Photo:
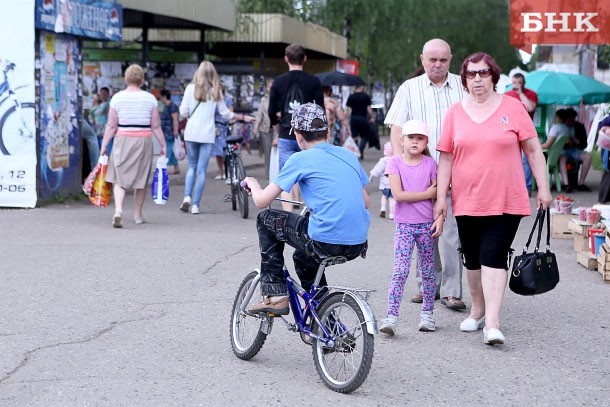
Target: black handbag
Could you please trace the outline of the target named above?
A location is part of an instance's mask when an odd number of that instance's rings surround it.
[[[516,257],[513,264],[512,271],[509,282],[509,288],[517,294],[527,296],[541,294],[550,291],[555,288],[559,281],[559,272],[555,254],[550,251],[550,213],[549,209],[545,210],[541,207],[538,211],[534,224],[525,247],[522,254]],[[546,251],[539,252],[541,238],[545,215],[546,211],[547,224]],[[537,226],[538,226],[538,233],[536,245],[533,253],[527,253],[528,249]]]

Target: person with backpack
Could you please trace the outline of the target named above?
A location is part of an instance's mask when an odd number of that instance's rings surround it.
[[[275,78],[270,89],[268,114],[272,125],[279,135],[278,146],[280,171],[290,156],[301,150],[296,140],[295,132],[291,132],[291,124],[292,115],[301,104],[314,103],[320,106],[324,107],[324,99],[321,83],[318,78],[302,71],[307,58],[304,50],[300,45],[292,44],[286,47],[284,60],[288,66],[289,71]],[[298,188],[296,184],[291,192],[282,192],[282,198],[296,200],[293,194],[298,195]],[[291,210],[291,205],[282,203],[284,210]]]

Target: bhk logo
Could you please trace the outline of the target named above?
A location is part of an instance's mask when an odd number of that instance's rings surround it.
[[[531,53],[533,44],[610,44],[610,0],[510,0],[510,44]]]

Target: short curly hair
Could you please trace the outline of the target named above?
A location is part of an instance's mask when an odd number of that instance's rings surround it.
[[[500,68],[493,58],[489,54],[482,52],[477,52],[467,57],[463,62],[460,75],[462,84],[465,90],[469,93],[467,85],[466,71],[469,63],[477,63],[483,61],[488,65],[492,72],[492,80],[494,87],[494,91],[496,91],[497,84],[499,81],[501,70]]]
[[[134,85],[141,86],[144,82],[144,71],[142,67],[137,64],[131,64],[125,71],[125,82],[129,85]]]

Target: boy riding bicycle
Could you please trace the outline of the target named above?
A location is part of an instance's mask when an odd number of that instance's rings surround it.
[[[365,188],[369,178],[354,154],[346,149],[326,143],[328,126],[324,108],[311,102],[298,107],[292,116],[291,124],[299,146],[303,151],[292,155],[274,180],[263,190],[255,177],[246,177],[245,181],[256,206],[261,209],[266,207],[283,191],[290,191],[294,184],[298,183],[304,200],[310,211],[310,216],[303,216],[281,210],[266,209],[257,216],[257,226],[261,256],[261,293],[264,297],[262,302],[250,308],[248,312],[287,315],[289,310],[283,252],[285,243],[295,248],[293,256],[296,272],[304,289],[309,291],[314,281],[319,265],[324,258],[331,256],[345,256],[349,261],[366,254],[370,217],[368,212],[369,198]],[[324,275],[320,282],[320,286],[328,285]]]

